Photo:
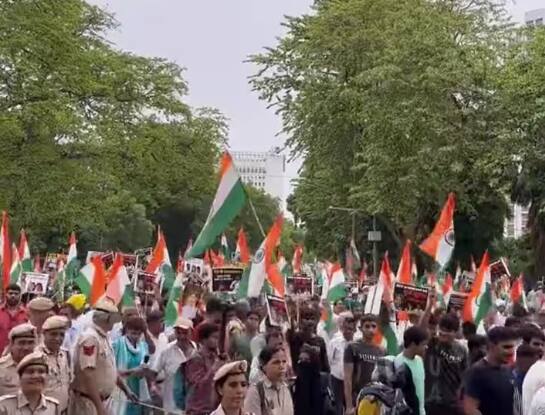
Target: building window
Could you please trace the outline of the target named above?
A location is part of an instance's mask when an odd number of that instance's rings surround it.
[[[543,25],[543,18],[539,18],[535,20],[535,25],[539,25],[539,26]]]

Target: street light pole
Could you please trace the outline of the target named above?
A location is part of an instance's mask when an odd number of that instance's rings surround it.
[[[356,208],[338,207],[333,206],[329,206],[327,210],[333,210],[342,211],[346,212],[350,214],[352,218],[352,224],[351,222],[352,229],[351,233],[352,232],[351,236],[352,240],[355,240],[356,224],[356,214],[359,212],[364,212],[361,210]]]

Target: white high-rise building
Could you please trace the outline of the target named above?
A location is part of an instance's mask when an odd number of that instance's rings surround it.
[[[266,152],[235,151],[231,152],[236,167],[242,179],[243,183],[251,185],[264,191],[271,196],[278,199],[280,203],[280,208],[285,212],[285,201],[286,197],[284,187],[286,164],[286,158],[281,152],[280,148],[276,147]]]
[[[516,204],[510,202],[509,206],[511,217],[505,220],[504,229],[504,237],[518,239],[525,235],[528,231],[528,217],[529,209],[530,208]]]
[[[525,24],[531,26],[543,26],[545,23],[545,8],[543,8],[539,9],[531,10],[525,13],[525,17],[524,18]]]

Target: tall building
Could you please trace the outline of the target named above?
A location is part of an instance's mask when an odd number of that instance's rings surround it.
[[[531,26],[541,26],[545,24],[545,8],[541,8],[543,9],[539,9],[531,10],[525,13],[525,15],[524,20],[526,25]]]
[[[286,158],[281,152],[280,148],[276,147],[266,152],[233,151],[231,154],[234,160],[236,168],[240,175],[243,183],[251,185],[264,191],[271,196],[279,200],[281,209],[285,212],[285,193],[284,186],[286,163]]]
[[[504,229],[504,237],[518,239],[525,235],[528,231],[528,218],[529,208],[527,207],[512,203],[509,203],[510,214],[511,214],[509,218],[505,220]]]

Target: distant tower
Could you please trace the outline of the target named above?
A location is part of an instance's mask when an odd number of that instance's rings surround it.
[[[281,211],[286,211],[286,197],[284,187],[286,160],[285,156],[281,152],[281,148],[275,147],[266,152],[234,151],[231,152],[234,162],[243,182],[264,191],[271,196],[278,199],[280,204]]]

